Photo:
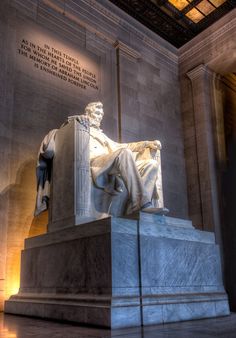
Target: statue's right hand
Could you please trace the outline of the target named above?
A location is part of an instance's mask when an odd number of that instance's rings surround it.
[[[161,142],[159,140],[155,140],[153,141],[146,141],[144,142],[146,146],[147,147],[153,150],[161,149]]]

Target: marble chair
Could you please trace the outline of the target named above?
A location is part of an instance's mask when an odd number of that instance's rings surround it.
[[[118,217],[124,215],[125,208],[128,196],[127,190],[123,182],[123,191],[114,193],[107,190],[97,188],[94,184],[91,176],[89,152],[89,127],[80,123],[75,119],[71,119],[69,122],[57,130],[55,137],[55,147],[52,170],[52,180],[50,188],[49,219],[48,231],[51,231],[66,227],[84,223],[111,215]],[[163,207],[162,181],[161,170],[161,157],[159,149],[154,151],[146,148],[142,153],[135,153],[136,161],[151,158],[156,160],[158,164],[158,177],[156,187],[158,195],[158,204],[154,207]],[[116,177],[121,181],[121,177]]]

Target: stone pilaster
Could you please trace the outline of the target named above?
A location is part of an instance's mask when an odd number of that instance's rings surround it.
[[[213,94],[212,98],[214,114],[215,136],[216,151],[217,163],[219,164],[219,168],[220,170],[224,170],[226,165],[226,152],[225,141],[224,118],[224,92],[222,84],[222,77],[220,74],[214,73],[213,72],[212,81]]]
[[[121,57],[125,57],[126,58],[130,61],[132,62],[136,62],[140,57],[141,59],[141,54],[126,44],[118,40],[114,43],[114,47],[116,50],[116,67],[117,83],[116,88],[117,86],[117,93],[118,113],[118,128],[119,142],[122,142],[122,99],[121,80]]]
[[[198,179],[200,194],[201,208],[203,227],[204,230],[216,230],[219,226],[219,216],[218,193],[216,174],[216,170],[214,142],[213,128],[212,121],[213,121],[212,114],[212,78],[213,74],[208,70],[206,66],[201,64],[187,73],[187,75],[191,81],[192,87],[192,98],[194,115],[195,133],[197,153]]]

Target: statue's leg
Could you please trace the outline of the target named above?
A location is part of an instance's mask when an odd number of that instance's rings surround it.
[[[157,161],[152,159],[147,159],[149,160],[140,160],[136,162],[136,165],[143,182],[143,185],[149,200],[151,201],[153,197],[154,190],[155,188],[158,175],[158,165]]]
[[[126,149],[121,149],[115,152],[117,155],[114,162],[113,167],[110,173],[115,174],[119,173],[121,176],[125,184],[129,194],[129,199],[127,205],[126,213],[129,214],[137,210],[139,210],[145,205],[152,200],[148,197],[150,194],[148,194],[146,188],[144,188],[143,181],[137,168],[132,151],[125,148]]]
[[[116,150],[114,153],[99,156],[91,160],[91,165],[92,175],[96,186],[102,188],[106,191],[106,186],[111,182],[110,175],[120,175],[123,180],[126,187],[128,191],[129,197],[126,210],[126,213],[129,214],[141,209],[145,205],[151,202],[151,200],[148,196],[146,189],[144,189],[143,181],[140,175],[135,162],[133,154],[131,150],[126,148]]]

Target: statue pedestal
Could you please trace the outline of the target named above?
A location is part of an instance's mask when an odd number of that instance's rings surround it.
[[[118,328],[221,316],[229,314],[228,300],[222,282],[219,251],[212,233],[196,230],[191,226],[191,222],[173,218],[140,213],[140,220],[134,220],[119,218],[108,218],[85,224],[52,232],[26,240],[21,262],[21,286],[18,294],[11,297],[5,304],[5,312],[59,320],[66,320],[86,324],[90,324],[114,328]]]

